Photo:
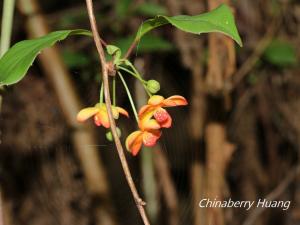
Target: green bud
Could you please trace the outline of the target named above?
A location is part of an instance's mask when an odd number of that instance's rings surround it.
[[[111,131],[108,131],[106,134],[106,136],[107,140],[112,141],[114,140],[113,136]],[[120,139],[121,136],[121,131],[117,126],[117,134]]]
[[[147,83],[147,90],[152,94],[153,94],[157,93],[160,89],[160,83],[158,81],[154,80],[148,80]]]

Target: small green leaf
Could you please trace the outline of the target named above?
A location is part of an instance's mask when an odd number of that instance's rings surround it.
[[[107,52],[109,55],[116,55],[116,57],[120,58],[121,54],[121,52],[120,48],[114,45],[108,45],[106,46]]]
[[[162,6],[154,3],[150,3],[146,2],[141,4],[136,8],[136,12],[143,15],[148,16],[154,16],[158,14],[166,14],[167,12],[166,8],[165,8]]]
[[[37,55],[44,49],[50,47],[57,42],[65,39],[71,35],[83,35],[92,36],[91,32],[86,30],[65,30],[61,31],[56,31],[48,34],[42,37],[30,40],[27,40],[19,42],[9,49],[0,60],[0,85],[10,85],[16,83],[22,79],[26,74],[29,68],[32,64]]]
[[[238,32],[236,26],[233,15],[230,9],[227,5],[223,4],[215,9],[209,12],[202,14],[194,16],[181,15],[172,17],[161,15],[155,17],[144,22],[140,27],[138,31],[136,36],[136,40],[140,40],[143,35],[155,28],[159,27],[163,25],[170,24],[183,31],[195,34],[207,33],[212,32],[219,32],[224,34],[230,37],[234,40],[242,47],[242,42]]]
[[[107,45],[106,48],[107,52],[110,56],[114,56],[114,64],[117,64],[115,65],[119,64],[119,59],[120,61],[122,53],[120,49],[120,48],[114,45]]]
[[[297,65],[297,57],[295,47],[290,43],[278,40],[275,40],[271,42],[271,43],[267,48],[264,53],[264,58],[269,62],[274,65],[281,67]]]

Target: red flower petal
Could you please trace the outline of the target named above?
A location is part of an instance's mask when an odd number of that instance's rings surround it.
[[[155,118],[157,122],[161,123],[167,120],[170,116],[166,110],[160,107],[160,108],[157,109],[154,114],[154,118]]]
[[[160,124],[161,127],[166,128],[170,128],[172,124],[172,119],[170,115],[166,120],[161,123]]]
[[[94,122],[96,126],[101,126],[101,118],[97,113],[94,117]]]
[[[159,130],[154,130],[152,131],[144,131],[143,134],[143,144],[148,147],[150,147],[154,146],[157,142],[157,141],[160,137],[161,135],[161,131]]]

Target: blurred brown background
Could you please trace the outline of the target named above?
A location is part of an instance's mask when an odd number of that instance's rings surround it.
[[[163,88],[160,93],[165,96],[179,94],[188,98],[189,106],[170,110],[174,120],[173,127],[165,131],[158,145],[153,149],[144,149],[137,158],[126,153],[135,182],[147,205],[146,209],[153,224],[158,225],[253,225],[293,225],[300,224],[300,176],[299,172],[300,134],[300,75],[299,62],[300,30],[300,2],[295,0],[206,0],[165,0],[122,0],[116,1],[94,0],[96,15],[102,36],[109,43],[126,48],[142,21],[158,14],[176,15],[181,14],[195,15],[213,9],[222,3],[228,3],[233,10],[244,47],[240,48],[229,38],[220,34],[205,34],[198,36],[184,33],[168,26],[156,30],[142,40],[131,59],[147,79],[157,79]],[[99,64],[93,40],[85,37],[73,37],[58,44],[56,48],[44,52],[29,71],[29,75],[17,85],[0,90],[4,100],[0,117],[1,143],[0,172],[2,211],[6,225],[125,225],[142,224],[122,171],[114,145],[105,139],[105,129],[87,125],[79,125],[75,120],[76,114],[81,107],[95,104],[98,100],[99,78]],[[89,23],[84,1],[78,0],[51,1],[33,0],[18,0],[15,12],[12,43],[31,37],[39,36],[49,31],[80,28],[89,29]],[[201,198],[217,198],[221,200],[230,198],[234,200],[256,200],[266,197],[273,200],[291,200],[291,207],[285,211],[280,208],[253,208],[248,211],[242,208],[198,208]],[[122,142],[135,128],[133,115],[130,120],[119,119],[118,124],[122,131]],[[130,109],[126,95],[118,80],[117,99],[118,105]],[[131,77],[127,76],[130,87],[138,97],[136,101],[142,104],[146,102],[138,86]]]

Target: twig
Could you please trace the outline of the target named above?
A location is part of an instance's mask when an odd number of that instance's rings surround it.
[[[300,166],[297,166],[293,171],[292,173],[288,174],[286,178],[271,192],[265,197],[266,200],[271,201],[272,201],[278,198],[286,189],[300,172]],[[256,208],[247,218],[242,225],[250,225],[254,224],[256,220],[267,208],[263,207],[259,207],[261,208]]]
[[[126,53],[125,54],[124,59],[127,59],[130,55],[136,46],[138,42],[138,40],[134,40],[131,45],[128,49]]]
[[[90,22],[96,47],[98,52],[101,64],[104,87],[104,92],[106,105],[110,124],[114,140],[120,160],[128,183],[135,201],[137,207],[145,225],[150,225],[149,221],[144,208],[145,202],[140,198],[132,178],[124,152],[122,145],[119,138],[117,134],[116,125],[112,113],[110,93],[109,89],[108,72],[107,63],[105,58],[105,54],[101,42],[100,35],[99,35],[93,10],[93,0],[86,0],[87,8]]]

